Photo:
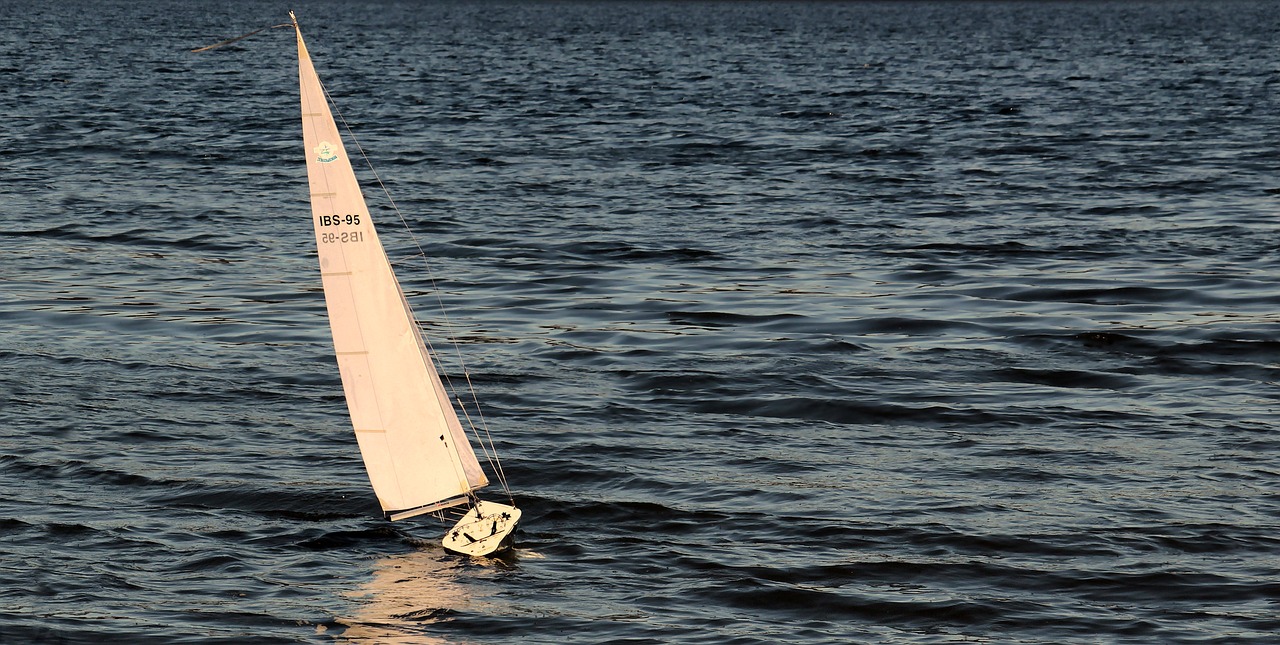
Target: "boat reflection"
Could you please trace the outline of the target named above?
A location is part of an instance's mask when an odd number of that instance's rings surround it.
[[[446,621],[460,613],[479,615],[500,613],[488,598],[486,567],[476,567],[481,559],[467,559],[449,555],[440,548],[422,548],[411,552],[383,558],[373,565],[372,577],[365,585],[344,595],[355,608],[355,616],[336,620],[347,628],[335,640],[345,643],[414,644],[459,644],[467,641],[450,640],[433,634],[432,624]],[[499,560],[483,558],[484,563],[502,564]]]

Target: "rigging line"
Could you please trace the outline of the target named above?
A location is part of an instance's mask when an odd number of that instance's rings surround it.
[[[482,451],[491,468],[493,468],[497,474],[499,483],[502,485],[504,492],[509,493],[505,479],[501,475],[501,470],[496,459],[496,451],[492,455],[485,445],[483,441],[480,442]],[[470,419],[470,413],[463,400],[460,397],[456,399],[458,406],[461,410],[466,422],[471,428],[476,429],[474,422]]]
[[[483,412],[475,395],[475,389],[471,382],[469,372],[463,372],[473,399],[473,404],[480,419],[480,424],[477,431],[482,430],[485,434],[485,439],[493,449],[493,454],[491,458],[486,448],[486,455],[511,503],[514,507],[514,499],[507,482],[504,469],[497,457],[496,445],[494,445]],[[470,415],[460,398],[459,403],[463,409],[469,424],[474,428],[478,428],[471,420]],[[485,443],[481,441],[482,449]]]
[[[411,254],[402,256],[397,259],[388,258],[390,263],[393,265],[405,265],[417,262],[419,258],[423,258],[422,254]]]
[[[431,285],[443,320],[443,327],[446,328],[460,367],[466,375],[467,386],[479,412],[478,396],[470,379],[456,336],[455,329],[446,309],[429,261],[419,241],[364,150],[342,112],[323,82],[320,82],[321,88],[359,153],[385,195],[390,205],[422,258],[428,281]],[[486,457],[500,464],[497,460],[497,452],[482,413],[478,415],[483,427],[478,427],[471,422],[470,417],[464,409],[464,414],[486,453]],[[440,370],[443,379],[457,399],[459,391],[445,370]],[[433,355],[439,357],[430,338],[422,338],[423,342],[427,345]],[[505,478],[499,473],[500,480],[506,490]],[[484,431],[484,438],[479,435],[480,431]],[[415,325],[420,324],[414,319]],[[488,454],[492,450],[492,457]]]
[[[268,29],[273,29],[287,27],[294,27],[294,23],[287,23],[285,24],[273,25],[269,27],[264,27],[233,38],[227,39],[211,45],[190,50],[191,53],[195,53],[207,51],[225,46],[234,43],[252,36]]]
[[[482,440],[481,446],[490,465],[494,469],[498,480],[512,505],[514,505],[514,500],[507,482],[500,460],[497,459],[496,446],[491,454]],[[472,429],[477,427],[470,417],[470,413],[460,397],[457,402]],[[489,436],[487,426],[484,431],[489,444],[492,445],[492,438]],[[476,408],[477,414],[483,418],[483,413],[476,402]],[[470,385],[469,373],[466,377],[469,385]],[[484,423],[482,418],[481,424],[483,427]]]
[[[464,366],[463,375],[467,383],[467,388],[472,398],[473,404],[480,421],[478,426],[472,421],[460,397],[459,403],[467,417],[468,422],[478,435],[481,430],[485,435],[480,445],[485,448],[485,440],[493,449],[493,457],[489,456],[486,448],[486,457],[490,459],[492,465],[510,501],[514,506],[514,500],[507,483],[501,463],[497,458],[496,446],[493,441],[484,414],[483,409],[480,404],[468,370]]]

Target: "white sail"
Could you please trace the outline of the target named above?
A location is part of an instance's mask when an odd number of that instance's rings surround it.
[[[380,242],[300,31],[297,35],[303,131],[314,227],[328,315],[348,408],[368,475],[384,512],[392,519],[399,519],[462,502],[465,493],[488,483],[455,413]]]

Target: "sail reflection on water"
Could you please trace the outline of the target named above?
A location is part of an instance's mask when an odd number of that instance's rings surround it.
[[[425,549],[380,559],[375,563],[369,581],[357,589],[343,594],[356,610],[351,617],[337,619],[346,628],[338,638],[339,642],[442,645],[457,642],[429,634],[431,625],[460,612],[473,613],[477,615],[499,615],[505,613],[483,590],[487,568],[479,568],[465,561],[441,557],[439,550]]]

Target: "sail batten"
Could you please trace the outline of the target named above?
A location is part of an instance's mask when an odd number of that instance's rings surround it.
[[[454,505],[469,492],[488,483],[434,367],[426,345],[380,241],[300,30],[297,34],[303,135],[317,251],[334,348],[350,417],[369,478],[384,512],[397,519],[409,516],[405,510]]]

